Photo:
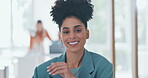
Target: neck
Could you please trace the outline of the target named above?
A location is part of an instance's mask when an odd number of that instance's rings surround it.
[[[77,52],[73,52],[67,51],[66,54],[67,63],[70,69],[71,68],[75,68],[79,67],[80,63],[81,65],[81,60],[83,56],[84,52],[84,48],[82,51]]]

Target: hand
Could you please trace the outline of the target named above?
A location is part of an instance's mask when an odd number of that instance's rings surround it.
[[[64,78],[75,78],[71,71],[70,71],[68,66],[67,63],[63,62],[58,62],[54,63],[50,63],[52,64],[46,68],[48,69],[47,72],[51,72],[48,74],[55,75],[59,74]]]

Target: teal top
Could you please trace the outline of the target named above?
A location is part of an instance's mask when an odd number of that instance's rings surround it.
[[[78,78],[114,78],[113,73],[113,66],[107,59],[100,55],[89,51],[85,49],[83,57],[82,56],[82,61],[81,66],[79,70],[79,73]],[[34,74],[32,78],[62,78],[59,74],[57,75],[51,75],[47,74],[50,72],[47,72],[47,67],[50,66],[51,63],[54,62],[65,62],[65,57],[66,53],[63,53],[61,56],[54,58],[40,65],[35,68]]]
[[[78,68],[74,69],[70,69],[73,74],[75,77],[76,78],[78,78],[80,71],[80,65]]]

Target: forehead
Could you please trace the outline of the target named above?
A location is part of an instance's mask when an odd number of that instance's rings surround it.
[[[43,24],[41,23],[37,23],[37,26],[41,26]]]
[[[84,25],[78,18],[74,17],[69,17],[65,19],[64,19],[62,24],[61,27],[62,28],[66,28],[64,27],[68,28],[72,28],[85,27]]]

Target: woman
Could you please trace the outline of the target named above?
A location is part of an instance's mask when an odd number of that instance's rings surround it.
[[[100,55],[93,53],[85,49],[84,46],[86,42],[86,38],[87,40],[89,37],[89,31],[87,28],[87,21],[89,21],[92,17],[93,7],[94,6],[85,0],[57,0],[55,5],[56,6],[52,7],[51,16],[53,16],[53,21],[55,21],[59,26],[60,35],[60,39],[64,44],[66,48],[66,52],[60,56],[50,60],[44,63],[37,67],[36,66],[35,72],[33,78],[113,78],[113,68],[111,63],[106,59]]]
[[[46,36],[49,40],[53,41],[52,40],[49,35],[47,31],[43,28],[43,25],[41,20],[38,20],[36,25],[37,29],[37,32],[36,30],[35,35],[31,35],[30,38],[30,52],[39,53],[45,54],[44,53],[44,49],[43,42]]]

